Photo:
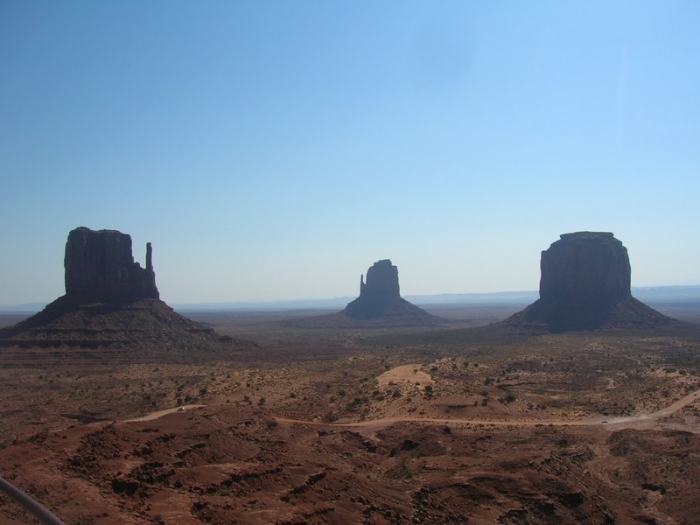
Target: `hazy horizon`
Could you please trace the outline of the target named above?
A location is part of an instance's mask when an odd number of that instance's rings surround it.
[[[345,307],[347,303],[357,298],[358,294],[345,296],[283,299],[279,300],[239,301],[235,300],[208,302],[168,302],[170,306],[177,310],[187,311],[194,310],[236,310],[313,309],[336,309]],[[401,294],[403,298],[421,306],[458,305],[519,304],[526,305],[539,298],[539,290],[516,290],[492,292],[478,292],[427,294],[421,295]],[[632,287],[632,296],[645,302],[650,302],[655,304],[673,302],[679,303],[700,301],[700,285],[671,285],[667,286]],[[0,312],[36,312],[57,298],[41,301],[18,304],[0,304]]]
[[[540,254],[564,232],[611,230],[629,251],[633,286],[700,285],[700,215],[697,211],[700,115],[695,86],[700,85],[700,65],[693,55],[700,44],[694,21],[700,18],[700,4],[619,1],[511,3],[443,2],[169,2],[7,1],[0,6],[0,172],[3,182],[0,276],[0,306],[50,301],[64,293],[63,252],[69,230],[82,226],[131,234],[135,260],[144,263],[146,241],[153,243],[153,261],[161,296],[168,303],[262,302],[357,296],[360,276],[377,260],[389,258],[399,268],[402,296],[538,290]]]

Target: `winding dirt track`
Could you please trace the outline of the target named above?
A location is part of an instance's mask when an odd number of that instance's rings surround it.
[[[140,417],[124,420],[124,422],[139,422],[150,421],[161,418],[166,415],[178,412],[184,412],[191,409],[200,408],[208,405],[196,404],[192,405],[186,405],[169,409],[162,410],[151,413]]]
[[[547,419],[537,420],[512,420],[427,418],[407,416],[391,417],[356,422],[338,423],[327,423],[315,421],[296,420],[296,419],[274,416],[275,420],[279,423],[312,425],[328,427],[329,426],[349,428],[358,428],[373,431],[377,431],[399,422],[411,422],[452,425],[464,425],[468,424],[477,425],[508,426],[608,426],[613,425],[617,428],[625,428],[630,427],[637,423],[654,421],[674,413],[698,399],[700,395],[700,389],[687,395],[663,409],[649,414],[639,414],[634,416],[613,418],[608,420],[597,418],[590,418],[578,420]]]
[[[652,422],[664,417],[671,415],[700,398],[700,388],[660,410],[647,414],[638,414],[633,416],[613,418],[608,419],[592,418],[577,420],[551,419],[527,420],[460,419],[432,418],[406,416],[388,417],[356,422],[330,423],[295,419],[278,416],[272,416],[278,423],[310,425],[324,427],[358,428],[374,432],[400,422],[410,422],[451,425],[525,426],[612,426],[618,428],[627,428],[641,422]],[[126,420],[123,422],[140,422],[154,420],[172,413],[182,412],[182,408],[189,410],[204,407],[208,405],[186,405],[188,406],[157,411],[140,417]]]

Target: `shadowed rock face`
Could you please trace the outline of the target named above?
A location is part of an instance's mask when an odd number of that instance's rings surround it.
[[[579,232],[561,235],[560,240],[553,243],[548,250],[542,252],[541,265],[540,298],[546,302],[568,304],[572,302],[613,302],[631,295],[631,268],[626,248],[609,232]]]
[[[398,269],[388,259],[376,262],[367,272],[367,282],[365,283],[362,275],[360,283],[360,296],[349,304],[343,312],[349,317],[356,319],[373,319],[386,315],[392,303],[400,299],[398,276]]]
[[[548,250],[542,252],[541,263],[540,299],[522,311],[507,319],[504,323],[513,325],[535,323],[545,323],[551,331],[589,330],[603,327],[650,328],[675,322],[631,297],[631,268],[626,248],[609,232],[578,232],[560,235],[560,240],[553,243]]]
[[[376,262],[367,272],[367,279],[366,284],[361,276],[360,285],[360,296],[349,304],[341,313],[348,317],[358,320],[366,320],[384,318],[403,319],[407,322],[415,323],[436,322],[440,319],[428,313],[400,297],[400,290],[398,276],[398,269],[388,259]]]
[[[112,230],[95,231],[81,227],[69,232],[64,261],[66,293],[48,305],[40,312],[15,325],[0,329],[0,348],[80,348],[76,353],[65,352],[61,355],[69,360],[90,359],[120,360],[126,362],[192,361],[225,357],[232,350],[257,348],[255,343],[218,335],[215,331],[176,313],[160,299],[153,270],[151,244],[147,244],[145,269],[133,260],[131,236]],[[18,352],[13,359],[18,363],[24,363],[23,352]],[[83,353],[83,349],[100,349],[93,354]],[[118,350],[107,352],[104,348],[112,346]],[[132,347],[135,351],[123,351]]]
[[[360,292],[360,297],[364,298],[368,301],[390,301],[400,297],[400,292],[397,267],[393,265],[389,259],[376,262],[373,266],[368,269],[366,285],[361,275]]]
[[[146,259],[146,268],[142,268],[133,258],[131,236],[112,230],[93,231],[83,226],[69,232],[64,259],[66,295],[71,297],[92,298],[105,300],[114,299],[126,299],[159,298],[152,263],[152,249],[150,243],[147,244]]]

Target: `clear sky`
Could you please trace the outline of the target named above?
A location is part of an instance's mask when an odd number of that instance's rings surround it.
[[[0,7],[0,305],[47,302],[63,294],[63,254],[68,231],[79,226],[119,230],[133,236],[135,260],[144,263],[146,241],[153,242],[157,282],[164,300],[177,303],[331,298],[359,293],[359,276],[376,260],[390,258],[399,268],[402,294],[423,294],[537,290],[540,253],[567,231],[611,231],[629,248],[633,286],[700,284],[700,30],[700,2],[692,1],[303,1],[35,1],[3,0]]]

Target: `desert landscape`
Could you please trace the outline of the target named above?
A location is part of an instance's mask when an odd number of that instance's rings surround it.
[[[103,246],[124,241],[117,234],[84,230],[80,246],[100,245],[92,255],[66,258],[67,294],[30,319],[8,314],[2,318],[0,456],[1,476],[37,500],[67,524],[352,524],[485,523],[696,524],[700,477],[700,308],[690,304],[670,308],[683,319],[673,320],[630,298],[625,248],[588,249],[588,244],[609,246],[611,237],[588,234],[570,238],[550,252],[554,269],[542,279],[550,289],[539,301],[564,300],[568,289],[577,295],[576,309],[587,308],[586,290],[575,283],[604,281],[589,272],[605,271],[616,291],[612,299],[593,294],[611,313],[603,320],[579,311],[577,316],[600,325],[561,329],[570,319],[538,317],[547,305],[521,310],[514,305],[418,308],[407,303],[408,319],[401,320],[396,306],[363,320],[319,311],[249,312],[203,311],[177,313],[159,300],[150,259],[145,280],[132,279],[125,290],[102,278],[98,295],[91,284],[111,262],[130,269],[130,261]],[[2,523],[32,523],[33,516],[3,493],[0,499]],[[562,277],[555,254],[590,259],[581,278]],[[362,282],[361,296],[374,286],[399,299],[398,273],[386,270],[384,280]],[[77,272],[84,277],[79,292],[68,288]],[[609,256],[621,274],[609,274]],[[418,313],[430,323],[412,323]],[[67,254],[76,246],[69,235]]]
[[[5,1],[0,2],[0,248],[0,525],[700,525],[700,214],[698,65],[700,2],[424,1]]]

